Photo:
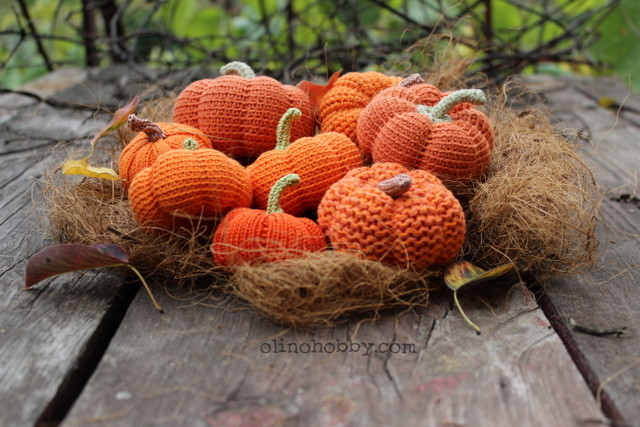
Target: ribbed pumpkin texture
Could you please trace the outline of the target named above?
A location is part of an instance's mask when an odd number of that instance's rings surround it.
[[[301,183],[283,193],[280,199],[281,206],[284,211],[293,215],[299,215],[308,210],[315,210],[327,189],[350,170],[362,166],[362,160],[357,146],[345,135],[335,132],[321,133],[313,137],[303,137],[290,143],[290,131],[293,123],[301,118],[300,110],[293,108],[285,113],[279,123],[277,133],[278,143],[275,148],[260,155],[247,169],[252,184],[253,196],[253,206],[259,209],[266,209],[271,188],[283,176],[289,173],[295,173],[301,177]]]
[[[200,80],[192,83],[180,93],[175,103],[173,121],[188,124],[201,129],[211,140],[214,148],[234,157],[256,158],[260,153],[274,148],[276,141],[276,127],[281,116],[291,107],[299,108],[303,114],[303,119],[297,122],[291,131],[294,139],[314,135],[316,123],[313,109],[306,92],[294,86],[282,84],[275,79],[265,76],[255,77],[246,65],[241,63],[231,63],[221,69],[223,75],[217,78]]]
[[[392,162],[399,163],[409,168],[416,168],[426,170],[436,175],[447,183],[466,183],[481,176],[488,166],[493,148],[493,128],[488,118],[471,104],[484,104],[484,94],[478,90],[463,90],[450,93],[443,93],[434,86],[422,82],[408,86],[398,86],[381,91],[367,106],[363,111],[358,122],[357,130],[361,148],[365,154],[370,153],[374,162]]]
[[[420,270],[433,266],[446,264],[457,255],[465,239],[466,225],[463,211],[459,202],[437,177],[423,170],[411,170],[394,163],[379,163],[372,166],[352,170],[328,190],[318,209],[318,223],[329,239],[334,250],[362,254],[365,258],[405,268],[410,267]]]
[[[333,86],[320,100],[318,107],[318,116],[321,132],[338,132],[346,135],[358,145],[356,130],[357,120],[362,111],[375,95],[385,89],[396,85],[402,81],[401,77],[390,76],[377,72],[351,72],[339,77]]]
[[[216,150],[208,148],[199,148],[193,139],[186,139],[185,148],[172,150],[160,155],[152,166],[143,170],[136,175],[129,189],[129,198],[134,217],[140,224],[168,228],[176,224],[176,218],[187,218],[211,220],[218,219],[233,208],[250,206],[252,197],[249,178],[244,168],[236,161]]]
[[[215,262],[219,265],[227,267],[245,263],[262,262],[274,262],[299,257],[308,252],[323,251],[326,247],[326,241],[323,232],[316,223],[307,218],[298,218],[284,212],[279,205],[281,194],[289,190],[288,188],[300,182],[300,177],[295,174],[288,174],[278,180],[272,189],[267,210],[241,208],[235,209],[226,215],[215,231],[211,248]]]
[[[118,163],[120,177],[123,181],[124,188],[128,188],[136,174],[145,168],[150,167],[161,154],[173,149],[182,148],[185,139],[192,138],[202,147],[211,149],[211,142],[200,130],[191,126],[178,123],[154,123],[148,120],[141,119],[132,114],[128,120],[130,130],[139,132],[125,147],[120,155]]]

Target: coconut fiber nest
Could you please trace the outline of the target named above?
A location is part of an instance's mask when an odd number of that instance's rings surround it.
[[[238,297],[278,324],[302,328],[333,325],[355,315],[376,317],[386,309],[404,309],[428,304],[429,292],[442,284],[443,266],[418,270],[409,266],[394,266],[361,257],[355,252],[324,251],[277,262],[243,264],[224,269],[215,264],[211,252],[211,226],[205,222],[167,232],[150,231],[134,221],[126,191],[120,182],[61,175],[54,168],[45,180],[44,192],[51,235],[58,241],[84,244],[111,243],[120,245],[128,252],[131,263],[148,277],[167,280],[181,286],[202,283]],[[576,273],[592,265],[597,244],[595,233],[601,194],[575,143],[568,140],[550,123],[544,110],[527,105],[526,110],[514,107],[511,97],[506,95],[503,88],[487,92],[487,103],[481,109],[491,121],[494,131],[494,146],[488,167],[481,177],[457,188],[455,193],[463,207],[467,225],[466,238],[455,260],[464,259],[486,269],[512,262],[518,271],[538,277],[554,277]],[[155,99],[140,106],[136,115],[155,121],[171,121],[174,98]],[[134,134],[125,129],[120,131],[111,152],[105,154],[115,163],[121,150]],[[453,90],[466,82],[450,78],[443,72],[424,74],[426,81],[447,82]]]

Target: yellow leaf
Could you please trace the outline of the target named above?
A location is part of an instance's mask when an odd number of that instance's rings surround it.
[[[113,169],[106,167],[97,167],[89,165],[87,158],[83,159],[70,159],[65,162],[62,167],[62,173],[66,175],[82,175],[90,177],[113,180],[116,181],[121,179]]]
[[[450,289],[455,291],[471,283],[477,283],[492,278],[501,276],[509,272],[514,268],[514,264],[506,264],[487,271],[480,268],[467,261],[458,261],[447,268],[444,278],[445,283]]]

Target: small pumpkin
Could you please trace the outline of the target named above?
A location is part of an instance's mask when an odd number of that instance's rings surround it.
[[[303,119],[296,123],[292,130],[292,135],[295,139],[314,134],[316,124],[312,105],[305,91],[294,86],[282,84],[273,78],[265,76],[257,77],[248,65],[240,62],[233,62],[222,67],[220,77],[193,82],[180,93],[175,103],[173,120],[199,128],[211,139],[214,148],[237,158],[255,158],[261,153],[273,148],[276,143],[275,132],[278,121],[287,109],[293,107],[299,108],[303,113]]]
[[[339,77],[330,89],[321,98],[318,105],[318,116],[321,132],[337,132],[345,134],[358,145],[356,127],[358,116],[375,95],[385,89],[396,85],[402,81],[402,77],[388,76],[382,73],[370,71],[372,72],[351,72]]]
[[[395,162],[410,168],[425,169],[447,182],[464,184],[482,175],[488,166],[493,148],[493,129],[489,120],[483,113],[474,108],[472,104],[480,105],[485,103],[485,94],[479,89],[465,89],[449,93],[442,93],[434,86],[420,82],[419,76],[412,76],[412,82],[387,89],[379,93],[363,111],[358,121],[357,130],[361,148],[366,155],[370,153],[374,162]]]
[[[290,143],[292,122],[300,119],[302,114],[298,108],[291,108],[282,116],[277,129],[277,144],[275,148],[260,155],[247,169],[251,180],[255,207],[266,210],[271,189],[279,178],[288,173],[296,173],[301,177],[301,183],[283,194],[280,201],[283,211],[298,216],[307,210],[315,210],[327,189],[351,169],[362,166],[362,160],[357,146],[345,135],[335,132],[321,133],[312,137],[303,137]]]
[[[159,155],[172,149],[182,148],[184,139],[192,138],[202,147],[211,148],[211,142],[200,130],[188,125],[177,123],[155,123],[148,120],[138,118],[134,113],[128,117],[128,124],[131,131],[139,132],[125,147],[119,156],[119,173],[125,188],[129,187],[130,183],[137,173],[153,164]]]
[[[459,202],[437,177],[424,170],[410,170],[401,165],[393,163],[378,163],[371,166],[352,170],[343,178],[330,187],[318,208],[318,224],[327,235],[334,250],[360,254],[366,258],[401,267],[410,267],[420,270],[433,266],[446,264],[457,255],[465,239],[466,225],[463,211]]]
[[[302,256],[306,253],[321,251],[326,248],[326,241],[323,233],[319,226],[311,219],[295,217],[284,212],[280,205],[280,200],[283,190],[300,182],[300,177],[295,174],[288,174],[277,181],[271,191],[267,210],[240,208],[235,209],[228,213],[215,231],[211,248],[215,262],[219,265],[228,267],[244,263],[259,262],[274,262]]]
[[[176,223],[176,218],[184,218],[198,220],[217,220],[233,208],[250,206],[252,197],[249,178],[243,166],[219,151],[208,148],[200,148],[195,139],[189,138],[184,141],[182,149],[171,150],[160,155],[151,166],[140,171],[135,177],[129,189],[129,201],[135,218],[140,224],[172,229]]]

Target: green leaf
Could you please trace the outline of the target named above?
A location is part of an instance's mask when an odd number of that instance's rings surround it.
[[[125,250],[116,244],[101,244],[85,245],[64,243],[47,247],[32,256],[28,261],[26,266],[24,286],[25,290],[45,279],[65,273],[83,270],[121,266],[128,267],[137,275],[143,284],[156,310],[163,312],[152,293],[148,285],[140,273],[129,262],[128,256]]]

